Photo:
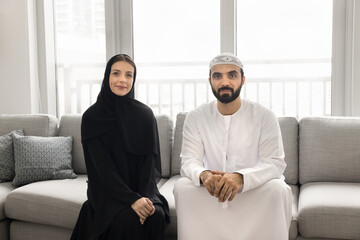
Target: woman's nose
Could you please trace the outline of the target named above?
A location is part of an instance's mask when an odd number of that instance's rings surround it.
[[[118,79],[118,81],[122,83],[125,82],[126,82],[125,77],[122,75],[120,75]]]

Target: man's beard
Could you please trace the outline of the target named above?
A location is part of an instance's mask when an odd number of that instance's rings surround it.
[[[240,94],[242,85],[240,85],[239,88],[234,91],[234,89],[229,87],[222,87],[217,90],[219,91],[217,91],[211,86],[214,96],[222,103],[226,104],[231,102],[238,98],[238,97]],[[230,90],[231,92],[231,94],[228,94],[228,93],[220,95],[220,92],[223,90]]]

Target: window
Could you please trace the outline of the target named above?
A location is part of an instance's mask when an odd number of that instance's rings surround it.
[[[134,34],[134,59],[138,68],[138,73],[136,91],[136,98],[150,106],[155,113],[167,114],[174,116],[181,111],[187,111],[202,103],[206,102],[213,97],[208,84],[208,64],[210,59],[220,51],[220,5],[218,0],[174,0],[170,1],[166,0],[134,0],[133,4]]]
[[[302,116],[331,114],[331,90],[332,22],[333,2],[328,0],[297,0],[293,1],[281,0],[268,1],[264,0],[196,0],[109,0],[111,7],[106,11],[111,11],[106,22],[115,32],[109,31],[113,36],[132,36],[127,41],[119,43],[118,38],[109,42],[117,47],[106,46],[105,36],[105,19],[104,0],[54,0],[55,12],[57,56],[58,110],[60,116],[65,113],[82,113],[95,101],[99,91],[106,61],[106,47],[108,54],[133,49],[133,56],[138,68],[135,97],[151,107],[156,114],[167,114],[175,117],[178,112],[190,110],[214,98],[208,82],[208,62],[223,49],[232,49],[244,63],[246,80],[245,86],[241,93],[242,97],[258,102],[270,108],[278,115]],[[120,5],[125,3],[132,10],[122,12],[121,18],[117,16]],[[133,19],[132,23],[116,21],[123,20]],[[235,11],[234,18],[229,12]]]
[[[104,0],[83,0],[79,1],[65,0],[54,0],[55,33],[56,51],[57,84],[58,100],[58,111],[59,117],[65,113],[82,113],[95,101],[100,89],[101,80],[103,76],[106,61],[105,28]]]
[[[243,94],[246,98],[251,99],[273,109],[277,115],[290,115],[299,117],[313,115],[331,115],[331,77],[332,33],[332,1],[324,0],[313,1],[309,0],[294,1],[280,0],[254,0],[250,1],[238,0],[237,7],[237,52],[244,62],[245,66],[246,83]]]

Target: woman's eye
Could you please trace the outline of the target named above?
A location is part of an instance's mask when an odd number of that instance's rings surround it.
[[[118,72],[114,72],[112,73],[114,76],[118,76]]]
[[[132,74],[128,74],[126,75],[128,78],[132,78],[134,76]]]

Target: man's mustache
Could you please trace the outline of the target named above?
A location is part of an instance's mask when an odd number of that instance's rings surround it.
[[[219,93],[223,90],[229,90],[233,93],[234,92],[233,88],[229,87],[225,87],[227,86],[223,87],[222,87],[218,89],[218,93]]]

